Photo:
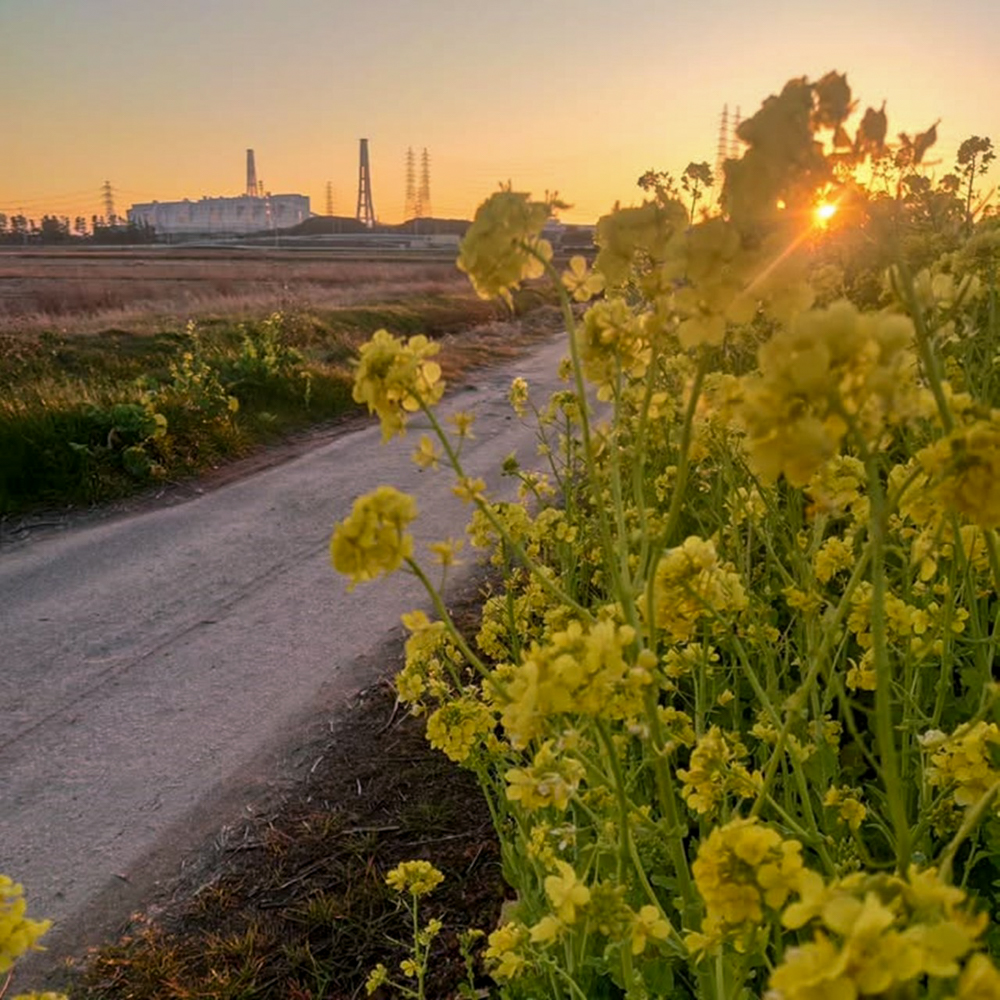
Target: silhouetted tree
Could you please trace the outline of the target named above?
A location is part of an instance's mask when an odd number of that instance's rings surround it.
[[[696,206],[704,191],[710,189],[714,182],[714,176],[708,162],[690,162],[681,176],[681,184],[683,188],[691,197],[691,203],[689,213],[692,223],[694,220]]]
[[[61,219],[54,216],[44,215],[41,222],[40,235],[41,242],[48,244],[65,242],[70,237],[68,219]]]
[[[970,136],[960,146],[957,154],[956,169],[961,179],[965,181],[966,186],[965,209],[965,219],[966,227],[971,229],[973,218],[972,204],[974,193],[974,182],[976,177],[984,175],[995,158],[995,153],[989,137]]]

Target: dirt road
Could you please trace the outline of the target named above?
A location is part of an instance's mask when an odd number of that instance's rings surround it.
[[[410,460],[421,427],[415,419],[406,438],[382,446],[377,425],[351,432],[302,457],[175,506],[27,542],[0,553],[0,870],[25,884],[31,914],[55,920],[48,956],[30,963],[39,974],[59,958],[61,947],[102,934],[140,904],[189,847],[241,814],[279,773],[300,739],[351,691],[373,681],[373,655],[397,627],[400,613],[425,602],[417,581],[402,575],[349,592],[329,564],[328,544],[333,523],[345,516],[356,496],[388,481],[414,494],[421,514],[414,531],[419,544],[462,534],[467,510],[450,494],[450,474],[419,470]],[[558,384],[554,373],[565,342],[557,337],[510,367],[476,371],[443,402],[441,411],[474,410],[475,436],[463,455],[471,474],[484,476],[491,490],[510,489],[499,473],[501,461],[513,450],[531,466],[535,448],[533,436],[513,415],[505,397],[513,375],[524,375],[539,401]]]

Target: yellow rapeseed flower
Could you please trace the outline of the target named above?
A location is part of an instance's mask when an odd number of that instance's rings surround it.
[[[512,302],[511,293],[524,280],[541,276],[552,253],[550,244],[541,238],[541,233],[555,208],[563,207],[554,197],[541,202],[532,201],[528,193],[514,192],[508,184],[478,207],[474,220],[461,242],[457,267],[468,275],[477,293],[483,298],[501,297],[508,303]]]
[[[720,616],[726,612],[741,611],[747,606],[747,598],[738,574],[719,561],[713,541],[691,536],[679,546],[665,553],[656,566],[654,592],[654,619],[657,626],[665,629],[672,638],[679,641],[686,641],[692,638],[700,620]]]
[[[431,746],[442,751],[454,762],[461,763],[466,761],[476,746],[492,733],[495,723],[492,712],[481,702],[469,697],[451,698],[427,719],[426,735]]]
[[[868,446],[878,445],[886,429],[927,414],[927,392],[918,385],[912,321],[902,316],[862,313],[852,304],[843,300],[825,308],[802,313],[786,328],[781,329],[758,349],[759,372],[744,379],[744,397],[741,414],[748,433],[747,444],[755,468],[766,481],[775,481],[782,473],[793,485],[804,486],[825,462],[837,455],[848,432],[859,435]]]
[[[34,920],[26,917],[26,904],[23,894],[23,888],[6,876],[0,874],[0,974],[6,972],[20,955],[26,951],[36,949],[38,939],[44,935],[51,926],[51,922],[46,920]]]
[[[493,977],[499,980],[507,980],[515,978],[526,968],[527,960],[522,949],[528,938],[529,932],[523,924],[507,922],[489,935],[485,957]]]
[[[603,275],[595,271],[588,270],[587,263],[584,257],[578,255],[572,257],[569,263],[569,267],[561,276],[562,283],[573,298],[579,302],[586,302],[602,291],[605,283]]]
[[[777,832],[757,823],[756,819],[737,819],[715,829],[701,842],[692,869],[698,891],[705,902],[706,913],[699,937],[693,943],[698,949],[732,931],[744,931],[762,920],[765,907],[779,911],[793,892],[797,892],[806,872],[801,857],[801,844],[794,840],[784,840]]]
[[[413,537],[404,529],[418,515],[414,499],[390,486],[380,486],[374,492],[361,496],[355,501],[350,516],[336,527],[330,545],[332,563],[337,570],[351,578],[350,590],[359,582],[375,579],[381,574],[394,572],[413,552]]]
[[[981,527],[988,528],[1000,527],[1000,420],[977,420],[920,452],[917,457],[924,469],[938,478],[935,494],[948,508],[956,510]]]
[[[960,807],[972,806],[994,785],[1000,780],[1000,770],[993,766],[991,748],[1000,744],[1000,728],[994,723],[980,721],[971,726],[965,725],[959,727],[949,739],[932,754],[930,767],[926,773],[931,786],[951,790],[953,801]]]
[[[567,925],[575,922],[577,909],[586,906],[590,898],[590,891],[584,883],[580,881],[573,867],[565,861],[557,860],[556,865],[559,874],[547,876],[544,881],[545,892],[553,906],[558,917]]]
[[[421,860],[400,862],[386,877],[386,884],[400,893],[408,893],[416,897],[428,894],[436,888],[444,879],[444,875],[429,862]]]
[[[418,447],[414,452],[412,458],[415,464],[424,469],[430,468],[437,469],[439,464],[441,453],[435,442],[431,439],[429,435],[422,435]]]
[[[386,982],[388,978],[388,971],[384,964],[380,963],[372,969],[367,978],[365,986],[366,993],[369,997]]]
[[[483,499],[486,485],[484,479],[477,477],[462,477],[455,486],[452,487],[452,491],[464,504],[472,503],[479,499]]]
[[[663,916],[660,910],[655,906],[648,904],[641,907],[638,913],[633,914],[631,929],[631,950],[633,955],[640,955],[645,949],[648,940],[665,940],[670,936],[672,929],[671,925]]]
[[[366,404],[370,412],[377,413],[381,422],[383,441],[405,432],[405,414],[420,410],[421,404],[431,406],[440,399],[444,390],[440,365],[430,359],[441,347],[422,335],[413,336],[406,341],[395,337],[384,329],[376,331],[371,340],[361,346],[354,382],[353,397],[356,402]]]
[[[575,758],[564,755],[560,756],[554,750],[552,740],[544,742],[534,757],[531,767],[509,769],[505,775],[507,783],[506,795],[509,800],[518,802],[528,811],[551,806],[563,812],[569,805],[570,798],[576,791],[585,773],[583,765]]]
[[[508,397],[509,401],[517,416],[523,418],[526,414],[526,409],[529,397],[529,390],[527,381],[521,377],[516,377],[512,381]]]
[[[823,799],[823,804],[828,807],[837,809],[839,820],[847,825],[851,831],[856,832],[867,815],[867,809],[861,802],[857,791],[847,787],[832,787],[826,793]]]

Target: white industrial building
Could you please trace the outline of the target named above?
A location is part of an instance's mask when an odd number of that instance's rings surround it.
[[[310,217],[310,201],[307,195],[291,194],[252,196],[248,194],[235,197],[204,197],[196,201],[156,202],[132,205],[128,210],[128,223],[153,226],[158,235],[237,235],[295,226]]]

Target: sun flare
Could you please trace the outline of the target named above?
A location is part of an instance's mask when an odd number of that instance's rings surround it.
[[[820,225],[827,225],[837,211],[837,206],[829,202],[823,202],[815,208],[814,213],[816,220]]]

